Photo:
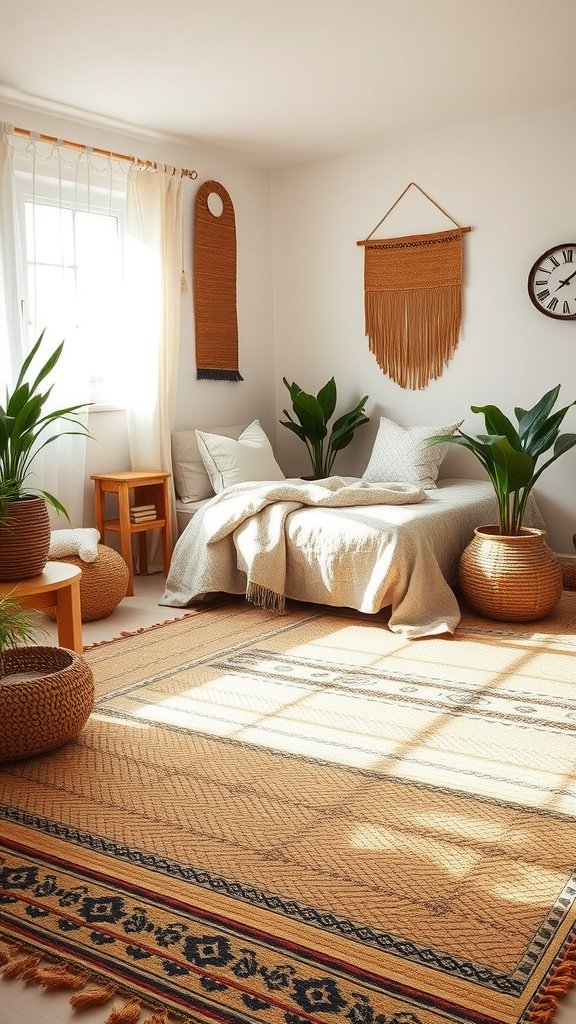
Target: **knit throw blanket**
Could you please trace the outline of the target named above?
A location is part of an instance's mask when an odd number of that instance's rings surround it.
[[[238,567],[245,573],[247,580],[246,598],[260,607],[283,611],[285,604],[286,548],[285,525],[289,513],[307,506],[333,508],[379,504],[398,505],[422,502],[426,492],[416,487],[402,483],[370,484],[360,480],[350,484],[338,477],[330,477],[319,482],[299,483],[287,481],[257,485],[253,483],[236,485],[220,493],[212,502],[206,533],[208,544],[215,544],[233,534],[238,557]]]

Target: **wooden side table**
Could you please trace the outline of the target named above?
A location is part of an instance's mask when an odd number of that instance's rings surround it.
[[[133,579],[132,534],[138,534],[139,546],[140,573],[148,573],[146,534],[148,530],[161,530],[163,541],[163,572],[168,573],[171,555],[171,535],[169,515],[169,503],[168,484],[171,474],[165,471],[126,471],[124,472],[91,475],[95,485],[95,511],[96,527],[104,544],[106,530],[119,533],[122,556],[128,567],[129,573],[127,596],[133,596]],[[135,493],[134,504],[155,504],[156,518],[145,522],[133,523],[130,519],[130,490]],[[105,520],[105,493],[115,493],[118,498],[118,518]]]
[[[79,653],[83,652],[80,594],[81,569],[75,565],[48,561],[42,574],[26,579],[0,582],[0,595],[11,593],[14,599],[25,609],[54,610],[57,622],[59,646],[73,650]]]

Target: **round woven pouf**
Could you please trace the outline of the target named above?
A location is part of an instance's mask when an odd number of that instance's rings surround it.
[[[459,566],[459,578],[462,592],[469,606],[475,611],[489,618],[501,621],[533,621],[548,615],[558,603],[562,593],[562,569],[556,557],[547,544],[542,530],[523,527],[518,536],[501,535],[497,526],[483,526],[475,529],[473,539],[461,555]]]
[[[81,617],[83,622],[97,620],[107,617],[126,595],[129,576],[129,570],[121,555],[108,546],[98,544],[98,556],[94,562],[86,562],[75,556],[67,556],[53,561],[65,562],[80,567],[82,571],[80,583]],[[55,612],[51,610],[46,612],[55,620]]]
[[[34,755],[54,749],[77,735],[85,724],[93,708],[94,686],[92,670],[80,654],[66,648],[37,646],[18,648],[4,652],[0,680],[0,762]],[[18,678],[21,673],[34,678]]]

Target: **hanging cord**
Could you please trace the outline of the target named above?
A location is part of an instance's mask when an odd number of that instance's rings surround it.
[[[457,227],[463,232],[469,232],[472,227],[463,227],[453,218],[429,195],[415,182],[410,182],[386,212],[380,221],[376,225],[364,241],[368,241],[408,191],[412,187],[418,189],[421,194]]]

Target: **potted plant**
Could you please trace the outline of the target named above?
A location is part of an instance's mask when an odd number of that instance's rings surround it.
[[[0,762],[33,755],[53,749],[75,736],[85,724],[93,708],[94,686],[92,670],[81,654],[66,648],[30,644],[37,631],[46,632],[37,624],[35,615],[23,609],[16,599],[17,587],[0,596],[0,740]]]
[[[492,618],[508,621],[529,621],[547,615],[558,601],[562,590],[562,570],[556,558],[545,542],[544,531],[523,526],[529,496],[543,472],[563,454],[576,445],[576,434],[559,432],[568,411],[575,402],[553,412],[560,389],[560,385],[548,391],[531,409],[515,408],[516,426],[496,405],[472,406],[472,412],[484,415],[486,433],[470,436],[459,430],[452,436],[432,436],[426,444],[459,444],[472,452],[486,470],[494,489],[498,509],[499,523],[476,527],[473,539],[461,555],[459,570],[460,585],[469,605],[475,610]]]
[[[88,434],[87,427],[77,418],[78,411],[87,407],[87,403],[54,410],[45,409],[53,386],[41,387],[56,366],[61,355],[64,343],[59,344],[32,379],[28,379],[29,370],[41,346],[45,331],[42,332],[24,361],[13,389],[6,391],[5,405],[0,408],[0,579],[8,580],[30,577],[42,572],[47,560],[50,538],[50,525],[46,502],[68,518],[65,508],[55,496],[45,491],[30,487],[28,481],[34,459],[41,450],[64,434]],[[72,428],[48,433],[59,422]]]
[[[313,478],[317,479],[329,476],[337,453],[349,445],[357,428],[370,421],[363,412],[368,396],[364,396],[355,408],[339,417],[333,424],[328,434],[328,424],[335,411],[337,400],[337,390],[334,377],[329,380],[315,396],[305,392],[295,382],[291,383],[284,377],[283,382],[289,392],[297,423],[287,410],[282,410],[287,419],[279,422],[302,440],[305,445],[312,464]]]

